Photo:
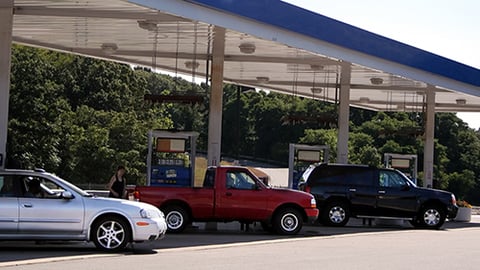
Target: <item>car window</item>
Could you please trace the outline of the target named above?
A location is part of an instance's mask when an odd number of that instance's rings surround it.
[[[214,187],[215,177],[215,171],[213,170],[207,170],[205,175],[203,187],[206,188],[212,188]]]
[[[25,176],[21,179],[25,188],[25,192],[23,193],[23,197],[39,198],[54,199],[60,198],[61,193],[65,190],[60,186],[48,179],[42,177],[34,176]]]
[[[384,187],[399,188],[403,187],[408,184],[407,183],[405,179],[399,174],[394,171],[392,171],[382,170],[381,172],[380,170],[379,181],[379,186]]]
[[[0,176],[0,197],[15,197],[17,192],[16,191],[14,185],[13,176],[7,175],[5,176]]]
[[[313,187],[317,185],[341,185],[364,186],[370,186],[374,185],[374,181],[376,173],[376,169],[368,167],[346,166],[318,166],[311,172],[308,181],[308,186]]]
[[[375,183],[373,182],[375,170],[374,169],[366,168],[348,168],[347,170],[346,168],[345,179],[346,183],[353,186],[371,186]]]
[[[345,169],[340,167],[334,166],[318,166],[311,172],[308,181],[308,185],[313,187],[317,185],[332,184],[344,184],[344,179]]]
[[[255,189],[256,185],[256,181],[248,174],[246,172],[232,171],[228,171],[226,175],[226,188],[229,189],[239,189],[250,190]]]

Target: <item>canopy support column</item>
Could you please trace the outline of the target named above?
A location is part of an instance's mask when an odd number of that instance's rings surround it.
[[[340,94],[338,126],[337,156],[337,163],[344,164],[348,163],[348,151],[349,129],[349,120],[350,92],[351,68],[350,63],[344,62],[341,67],[340,84]]]
[[[10,85],[11,46],[12,42],[13,12],[13,0],[2,0],[0,3],[0,169],[4,169],[6,165],[6,150],[8,127],[9,99]]]
[[[434,153],[434,138],[435,116],[435,92],[433,87],[429,87],[426,93],[426,106],[425,133],[424,156],[424,166],[423,170],[424,172],[424,187],[433,187],[433,175]]]
[[[221,151],[222,120],[223,88],[224,53],[225,51],[225,29],[220,27],[214,27],[214,37],[212,49],[211,86],[209,115],[208,132],[208,166],[216,166],[220,165]]]

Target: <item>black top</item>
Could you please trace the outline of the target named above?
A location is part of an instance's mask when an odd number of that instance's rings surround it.
[[[109,193],[109,197],[120,198],[124,197],[123,196],[124,191],[125,187],[125,183],[124,181],[120,181],[117,174],[115,174],[115,178],[116,178],[113,184],[112,185],[112,190],[113,190],[120,196],[116,196],[111,192]]]

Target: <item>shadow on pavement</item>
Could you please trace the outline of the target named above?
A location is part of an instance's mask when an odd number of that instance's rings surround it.
[[[263,241],[295,239],[313,237],[333,237],[338,236],[382,232],[392,232],[410,230],[415,230],[408,222],[376,221],[370,227],[367,222],[363,223],[361,219],[353,219],[344,227],[329,227],[318,225],[312,225],[304,226],[302,230],[298,235],[290,236],[282,236],[264,232],[259,224],[251,225],[248,231],[240,230],[240,223],[218,223],[216,231],[205,230],[202,222],[180,234],[167,234],[164,239],[145,243],[137,243],[129,246],[125,252],[117,254],[104,253],[96,249],[92,243],[76,242],[44,242],[22,241],[0,241],[0,266],[7,264],[13,265],[17,262],[28,260],[37,260],[55,258],[55,260],[96,256],[146,255],[179,248],[205,248],[209,246],[231,244],[253,243]],[[480,228],[480,215],[472,217],[472,222],[447,222],[440,230],[445,231],[468,228]]]

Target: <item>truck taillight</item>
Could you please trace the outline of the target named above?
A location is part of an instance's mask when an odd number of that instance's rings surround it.
[[[140,201],[140,193],[138,191],[134,191],[133,193],[133,197],[135,201]]]

